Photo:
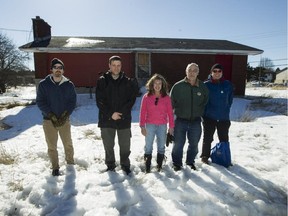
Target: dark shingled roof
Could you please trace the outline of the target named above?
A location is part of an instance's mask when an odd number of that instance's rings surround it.
[[[20,50],[31,52],[46,52],[50,53],[57,52],[79,52],[84,53],[115,52],[131,52],[135,51],[140,52],[169,53],[203,54],[223,54],[246,55],[254,55],[262,53],[264,51],[255,48],[240,44],[225,40],[197,39],[163,38],[120,37],[77,37],[53,36],[51,39],[31,42],[20,47]]]

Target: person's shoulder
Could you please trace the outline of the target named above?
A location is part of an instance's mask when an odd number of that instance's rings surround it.
[[[49,82],[53,82],[51,80],[51,75],[47,75],[46,77],[41,80],[40,79],[39,85],[42,85]]]
[[[228,80],[224,80],[223,83],[224,86],[230,86],[228,87],[233,88],[233,86],[232,82]]]
[[[168,102],[172,101],[171,100],[171,99],[170,95],[166,94],[168,95],[163,96],[163,99]]]
[[[207,85],[211,83],[211,79],[207,79],[202,82],[206,85]]]
[[[180,80],[175,83],[176,84],[181,84],[186,82],[186,79],[184,78]]]
[[[226,80],[225,78],[224,83],[228,85],[228,84],[231,85],[232,85],[232,82],[228,80]]]
[[[98,78],[98,82],[102,82],[108,79],[103,75],[102,75]]]
[[[173,88],[178,87],[184,84],[185,84],[185,79],[183,79],[178,81],[171,87]]]
[[[69,83],[70,86],[74,87],[74,83],[70,80],[68,80],[67,83]]]
[[[105,72],[107,73],[104,73],[99,77],[97,81],[97,85],[103,85],[106,84],[104,85],[108,84],[108,83],[110,79],[108,78],[112,75],[109,74],[109,72]]]
[[[204,81],[198,79],[199,88],[200,87],[206,87],[207,84],[209,84]]]
[[[102,79],[106,80],[104,79],[109,79],[110,76],[111,78],[111,73],[108,71],[104,73],[101,73],[100,77],[99,75],[99,80],[104,80]]]
[[[147,94],[149,93],[145,93],[142,98],[143,101],[145,101],[149,99],[150,95]]]
[[[209,83],[204,83],[204,82],[200,80],[199,83],[199,88],[202,90],[200,91],[207,92],[209,91],[208,88]]]
[[[135,82],[133,78],[131,78],[123,72],[122,71],[121,79],[123,79],[132,83]]]

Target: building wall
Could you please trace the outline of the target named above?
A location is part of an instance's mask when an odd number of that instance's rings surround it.
[[[217,63],[223,64],[224,69],[224,78],[230,80],[234,86],[234,95],[245,95],[246,76],[247,56],[223,55],[213,55],[189,54],[191,55],[183,54],[169,54],[153,53],[151,59],[151,66],[152,74],[159,73],[163,75],[167,80],[171,88],[178,80],[185,78],[185,71],[186,67],[189,63],[194,62],[198,64],[200,69],[199,79],[205,81],[210,73],[211,66]]]
[[[35,79],[42,79],[51,73],[50,70],[50,63],[53,58],[58,58],[62,60],[65,66],[64,76],[68,77],[77,87],[95,87],[97,81],[99,77],[109,69],[108,64],[109,58],[113,55],[119,55],[122,59],[122,68],[125,73],[130,77],[134,77],[135,71],[135,61],[134,54],[128,53],[84,53],[34,53],[35,69]]]
[[[278,84],[282,84],[287,86],[288,80],[288,69],[285,69],[285,70],[281,72],[276,75],[276,79],[275,79],[274,83]]]
[[[153,53],[151,56],[151,72],[152,74],[157,73],[162,74],[167,80],[171,88],[177,81],[178,81],[184,78],[186,74],[185,70],[188,64],[193,62],[199,65],[200,70],[199,77],[202,81],[203,80],[207,79],[211,65],[214,63],[214,56],[208,55],[203,55],[189,54],[191,55],[183,54],[169,54],[157,53]]]
[[[190,54],[175,54],[155,53],[151,53],[151,74],[158,73],[163,75],[167,79],[170,88],[178,81],[185,77],[185,71],[187,64],[194,62],[198,64],[200,69],[199,78],[204,81],[209,75],[211,66],[216,63],[221,63],[224,67],[224,74],[225,78],[231,81],[235,88],[235,95],[244,95],[245,93],[246,74],[247,56],[218,55]],[[135,76],[135,53],[34,53],[35,69],[35,79],[41,79],[50,74],[50,62],[55,57],[60,58],[65,64],[65,75],[72,80],[76,87],[95,87],[97,81],[101,74],[108,70],[108,59],[113,55],[119,55],[122,59],[122,69],[129,77],[134,78]]]
[[[50,65],[49,58],[47,53],[34,53],[34,58],[35,74],[35,78],[38,79],[42,79],[47,76],[50,72]]]
[[[245,95],[245,91],[247,72],[247,56],[233,56],[232,67],[232,71],[231,82],[233,83],[234,87],[234,94],[236,95],[240,95],[244,96]]]

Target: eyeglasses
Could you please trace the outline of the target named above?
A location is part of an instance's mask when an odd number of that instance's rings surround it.
[[[155,103],[153,104],[158,105],[159,98],[157,97],[156,96]]]
[[[217,73],[221,73],[223,71],[221,70],[214,70],[211,72]]]
[[[63,70],[63,66],[60,66],[56,67],[58,66],[53,66],[53,69],[58,70]]]

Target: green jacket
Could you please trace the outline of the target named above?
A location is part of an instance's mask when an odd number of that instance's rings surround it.
[[[198,79],[197,78],[196,84],[197,85],[193,86],[188,82],[186,76],[184,79],[179,81],[175,83],[171,90],[171,94],[172,104],[176,117],[188,120],[193,120],[198,117],[202,117],[203,114],[205,109],[205,105],[207,104],[208,100],[208,95],[209,93],[207,88],[204,84],[203,82]]]

